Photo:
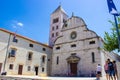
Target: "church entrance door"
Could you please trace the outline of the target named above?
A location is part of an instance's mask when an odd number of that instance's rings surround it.
[[[77,76],[77,63],[70,63],[70,67],[71,75],[73,76]]]

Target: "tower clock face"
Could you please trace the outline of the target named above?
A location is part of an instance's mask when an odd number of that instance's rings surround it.
[[[71,36],[71,39],[75,39],[77,37],[77,33],[76,32],[72,32],[70,36]]]

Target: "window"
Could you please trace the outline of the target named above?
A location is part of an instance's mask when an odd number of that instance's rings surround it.
[[[58,32],[56,32],[56,36],[58,36]]]
[[[76,44],[72,44],[71,47],[76,47]]]
[[[59,45],[57,48],[56,46],[56,50],[59,50],[60,49]]]
[[[52,30],[54,30],[54,26],[53,25]]]
[[[95,41],[90,41],[89,44],[95,44]]]
[[[50,59],[47,60],[50,61]]]
[[[16,51],[17,50],[13,48],[12,50],[11,48],[11,50],[8,57],[15,57]]]
[[[30,71],[31,70],[31,66],[28,66],[27,70]]]
[[[42,63],[45,63],[45,57],[47,56],[42,56]]]
[[[44,51],[46,51],[46,48],[41,49]]]
[[[33,54],[34,53],[30,52],[28,54],[28,60],[32,60],[32,56]]]
[[[10,64],[9,66],[9,70],[10,68],[12,71],[13,67],[13,64]]]
[[[91,55],[92,55],[92,61],[94,64],[95,60],[95,55],[93,51]]]
[[[53,23],[57,23],[59,20],[59,18],[55,18],[54,20],[53,18]]]
[[[29,47],[33,47],[33,44],[29,44]]]
[[[52,33],[52,37],[54,37],[54,33]]]
[[[71,53],[72,56],[75,56],[77,54],[75,53]]]
[[[58,25],[57,24],[56,29],[58,29]]]
[[[16,43],[18,42],[18,38],[17,40],[15,35],[13,38],[13,42],[17,42]]]
[[[77,32],[73,31],[73,33],[72,31],[70,35],[71,39],[75,39],[77,36]]]
[[[56,64],[58,65],[59,63],[59,56],[57,56]]]
[[[63,23],[67,22],[65,21],[67,20],[63,19]]]
[[[44,72],[44,68],[42,68],[42,72]]]

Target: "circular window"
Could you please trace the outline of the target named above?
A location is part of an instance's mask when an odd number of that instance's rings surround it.
[[[75,39],[77,37],[77,33],[76,32],[72,32],[71,35],[71,39]]]

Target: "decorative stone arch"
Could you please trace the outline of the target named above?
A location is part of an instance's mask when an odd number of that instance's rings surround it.
[[[81,60],[80,59],[78,56],[72,55],[66,59],[68,63],[77,63]]]
[[[78,62],[80,61],[80,58],[74,54],[70,54],[72,55],[70,56],[66,59],[68,64],[68,74],[71,76],[77,76],[78,74],[78,68],[77,70],[78,66]]]

